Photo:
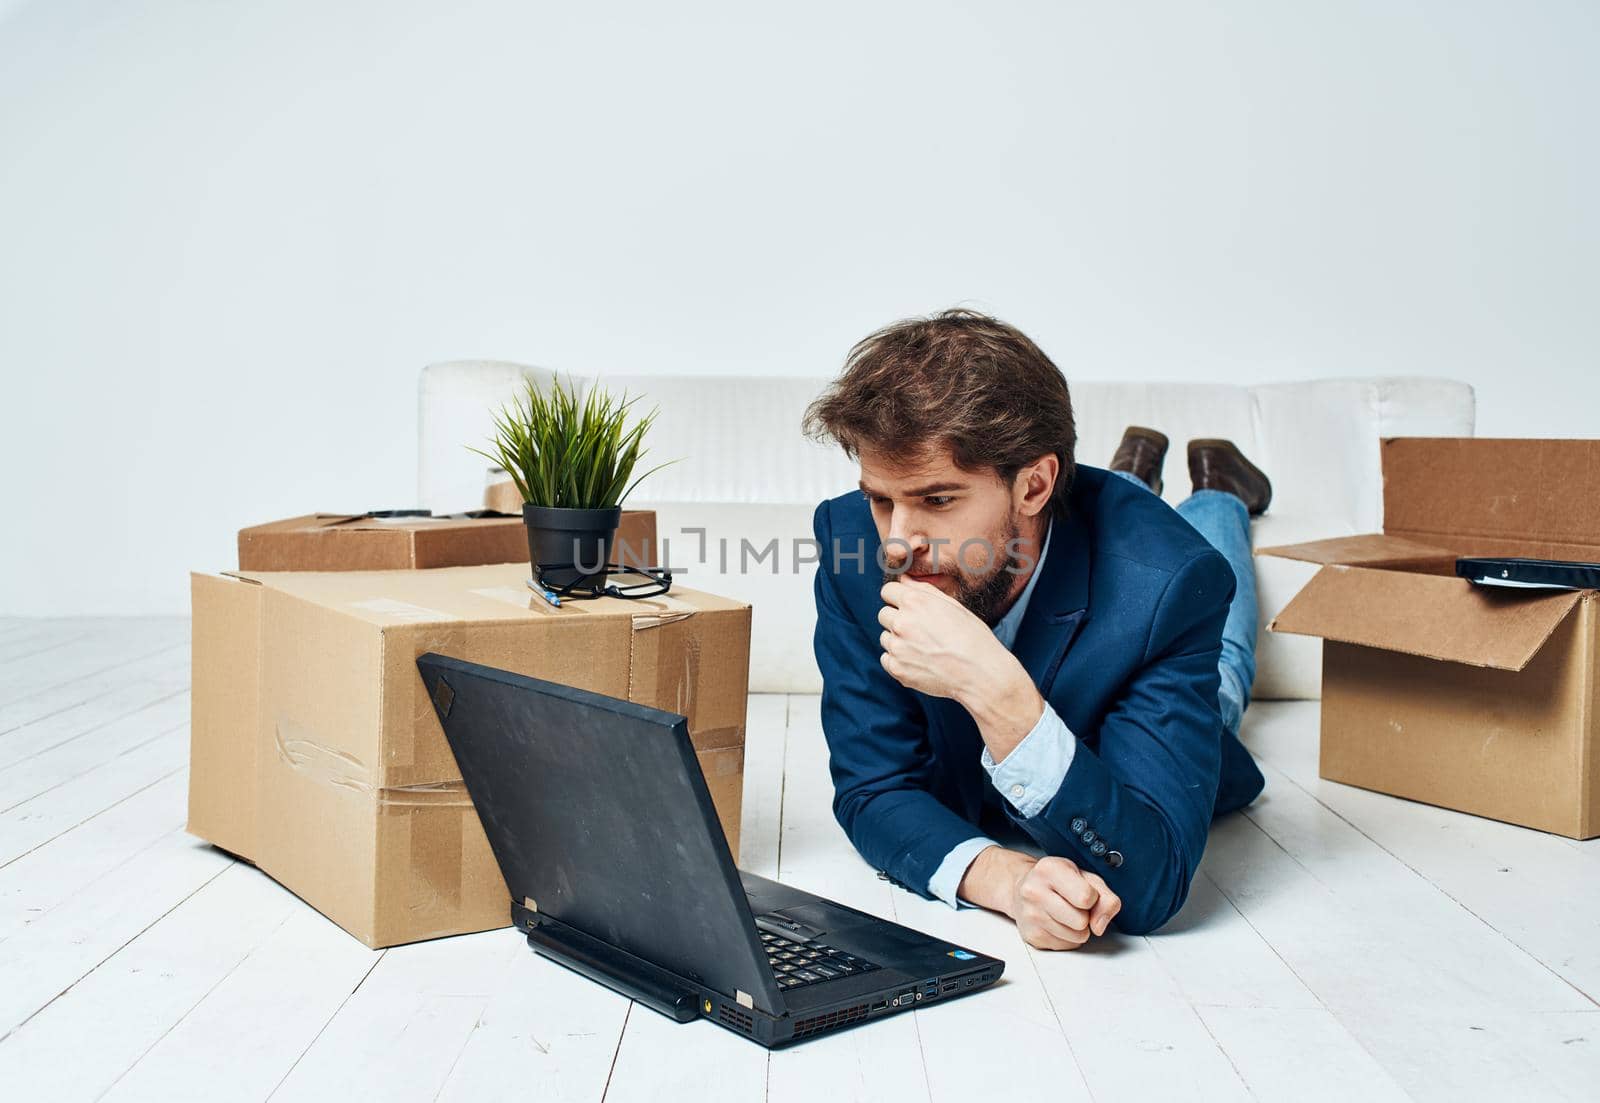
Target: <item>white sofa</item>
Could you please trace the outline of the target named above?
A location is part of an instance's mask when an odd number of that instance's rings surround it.
[[[668,560],[682,584],[743,599],[754,607],[750,687],[753,692],[818,692],[821,682],[811,652],[813,613],[809,541],[814,505],[855,486],[857,471],[837,449],[809,443],[798,431],[802,412],[828,378],[615,375],[602,380],[607,389],[641,394],[660,407],[647,462],[679,460],[643,481],[627,504],[655,509]],[[1257,546],[1378,530],[1382,524],[1378,439],[1406,435],[1473,435],[1475,406],[1471,387],[1454,381],[1414,378],[1324,380],[1255,386],[1084,382],[1071,385],[1080,437],[1079,462],[1104,466],[1128,423],[1159,427],[1174,441],[1165,472],[1165,497],[1176,504],[1189,490],[1183,443],[1194,437],[1231,437],[1273,479],[1273,507],[1253,528]],[[467,447],[482,444],[490,431],[490,415],[529,379],[548,380],[552,372],[509,362],[457,361],[425,367],[420,380],[419,504],[441,512],[481,505],[489,465]],[[1262,632],[1259,640],[1257,697],[1314,698],[1320,691],[1320,642]],[[1263,625],[1314,571],[1309,565],[1264,556],[1257,559]]]

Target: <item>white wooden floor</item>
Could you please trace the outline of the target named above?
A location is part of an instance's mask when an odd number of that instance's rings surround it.
[[[0,620],[0,1095],[7,1099],[354,1099],[380,1091],[386,1101],[450,1099],[968,1100],[1337,1099],[1600,1099],[1600,843],[1582,844],[1349,789],[1316,778],[1316,704],[1254,704],[1245,736],[1268,772],[1268,791],[1249,811],[1219,822],[1187,908],[1165,933],[1145,938],[1111,937],[1082,953],[1029,953],[1001,917],[949,910],[891,887],[856,857],[833,820],[815,697],[750,698],[744,865],[1007,959],[1005,981],[989,992],[771,1054],[704,1021],[682,1027],[535,957],[510,929],[373,953],[256,871],[184,835],[189,626],[185,620]]]

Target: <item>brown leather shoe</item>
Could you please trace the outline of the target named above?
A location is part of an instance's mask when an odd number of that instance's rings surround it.
[[[1156,430],[1138,426],[1128,426],[1110,464],[1110,470],[1127,472],[1139,479],[1159,495],[1163,490],[1162,468],[1169,445],[1168,437]]]
[[[1187,448],[1193,490],[1212,489],[1232,493],[1243,501],[1252,517],[1262,514],[1270,504],[1272,491],[1268,477],[1246,458],[1233,442],[1223,439],[1199,439],[1190,441]]]

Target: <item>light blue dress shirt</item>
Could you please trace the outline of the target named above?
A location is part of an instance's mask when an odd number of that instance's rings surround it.
[[[1024,818],[1034,816],[1049,802],[1061,785],[1072,762],[1077,740],[1046,700],[1041,716],[1025,738],[997,765],[986,746],[979,760],[996,788]],[[955,908],[971,906],[957,896],[961,879],[978,854],[997,843],[981,834],[954,846],[930,879],[928,891]],[[1012,607],[993,628],[995,637],[1011,651],[1048,551],[1053,524],[1047,533],[1029,580]]]

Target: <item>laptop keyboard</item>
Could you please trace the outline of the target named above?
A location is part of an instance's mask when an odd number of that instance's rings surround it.
[[[767,955],[780,989],[790,989],[850,975],[872,971],[881,968],[877,964],[814,941],[804,942],[793,940],[764,930],[759,932]]]

